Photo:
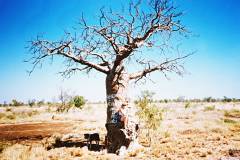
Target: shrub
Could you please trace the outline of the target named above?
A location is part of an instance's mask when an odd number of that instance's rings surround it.
[[[8,106],[7,102],[5,100],[3,106],[4,107]]]
[[[53,103],[51,102],[47,102],[48,107],[49,106],[53,106]]]
[[[12,120],[16,119],[16,116],[13,114],[9,114],[11,115],[7,115],[6,118]]]
[[[211,106],[206,106],[204,109],[204,111],[211,111],[215,110],[215,106],[213,105]]]
[[[172,135],[167,131],[165,131],[164,134],[164,138],[168,138]]]
[[[207,97],[203,99],[203,102],[216,102],[216,99],[215,99],[211,97]]]
[[[59,112],[63,112],[67,111],[67,113],[69,109],[73,106],[72,97],[68,92],[62,89],[61,88],[60,93],[58,97],[60,101],[60,105],[58,107],[57,105],[57,110],[55,111]]]
[[[176,102],[185,102],[185,97],[183,96],[181,96],[177,98]]]
[[[231,117],[240,118],[240,110],[234,109],[227,111],[224,112],[224,116],[227,117]]]
[[[222,100],[222,102],[231,102],[232,100],[232,99],[225,96],[224,96]]]
[[[35,105],[36,100],[32,99],[34,100],[29,100],[28,103],[29,106],[32,107]]]
[[[233,124],[237,123],[237,122],[231,119],[229,119],[225,118],[224,121],[225,123],[229,123]]]
[[[10,146],[11,145],[7,142],[0,142],[0,155],[2,153],[4,149]]]
[[[37,102],[37,106],[39,106],[39,107],[44,105],[45,104],[44,100],[39,101]]]
[[[28,112],[27,115],[29,117],[31,117],[35,115],[39,114],[40,113],[36,110],[35,110],[31,112]]]
[[[73,99],[74,106],[78,108],[82,109],[86,102],[86,101],[83,96],[75,96]]]
[[[9,108],[9,107],[5,109],[7,113],[8,112],[11,112],[12,110],[12,108]]]
[[[153,102],[152,95],[153,97],[154,93],[148,91],[144,91],[139,99],[135,102],[139,110],[137,113],[137,114],[141,120],[142,119],[145,123],[145,125],[148,131],[147,135],[149,139],[151,146],[151,134],[160,127],[160,124],[162,120],[162,110],[157,107]]]
[[[168,99],[164,99],[164,103],[168,103]]]
[[[6,115],[6,114],[0,112],[0,119],[4,118]]]
[[[11,104],[13,105],[11,106],[20,106],[24,105],[24,103],[16,100],[17,99],[13,99]]]
[[[184,107],[186,108],[184,109],[190,108],[191,107],[191,103],[189,102],[187,102]]]

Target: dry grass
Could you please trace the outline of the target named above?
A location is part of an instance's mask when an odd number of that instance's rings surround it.
[[[97,159],[101,160],[105,160],[109,159],[109,160],[113,159],[117,159],[117,156],[113,154],[107,154],[103,152],[96,152],[90,151],[85,147],[81,148],[73,147],[66,148],[66,147],[57,148],[49,150],[46,150],[43,146],[39,145],[34,145],[30,146],[19,144],[15,144],[5,149],[4,150],[3,154],[0,155],[0,159],[3,160],[40,160],[44,159],[55,160],[71,160],[75,159],[86,160],[86,159],[91,160]]]
[[[224,116],[226,117],[239,118],[240,118],[240,110],[236,109],[234,109],[230,110],[224,111]]]
[[[0,123],[12,123],[17,121],[18,120],[22,120],[31,118],[36,115],[40,114],[39,111],[35,110],[27,111],[26,113],[25,111],[19,112],[12,111],[14,110],[11,108],[6,108],[6,111],[4,112],[0,112]]]
[[[8,121],[15,120],[16,119],[16,115],[14,113],[10,112],[11,113],[0,113],[0,120],[3,121]]]
[[[211,106],[206,106],[204,109],[204,111],[211,111],[215,110],[215,106],[213,105],[209,105]]]
[[[231,119],[225,118],[223,121],[226,123],[235,124],[238,122],[236,121]]]
[[[238,136],[240,132],[240,121],[239,123],[240,113],[238,109],[225,111],[228,106],[224,108],[223,104],[212,104],[194,104],[194,107],[189,107],[185,109],[185,103],[169,103],[165,104],[160,104],[160,108],[169,108],[164,114],[164,118],[160,130],[156,132],[152,138],[152,145],[150,146],[148,138],[144,129],[142,127],[139,137],[139,142],[143,147],[138,149],[129,151],[124,157],[113,154],[107,154],[105,149],[98,152],[89,151],[86,147],[65,147],[55,148],[51,145],[56,142],[58,136],[56,135],[35,143],[31,143],[19,142],[11,146],[7,145],[2,145],[2,152],[0,155],[0,159],[7,160],[11,160],[15,159],[22,160],[28,159],[33,160],[47,159],[52,160],[65,159],[69,160],[74,159],[97,159],[101,160],[122,159],[167,159],[180,160],[184,159],[188,160],[197,159],[201,160],[210,159],[219,159],[225,157],[229,157],[229,152],[231,149],[240,150],[240,137]],[[53,121],[68,121],[75,122],[73,128],[72,133],[82,134],[90,132],[99,132],[102,139],[100,143],[103,143],[103,138],[106,133],[104,126],[105,122],[105,116],[106,107],[96,105],[82,111],[75,111],[63,114],[47,113],[42,113],[38,114],[38,118],[46,119],[44,116],[49,114],[49,118],[53,115],[57,118]],[[6,113],[0,113],[0,117],[6,117]],[[8,114],[12,113],[14,109],[8,112]],[[53,148],[48,151],[47,148]],[[80,125],[79,120],[82,120]],[[214,111],[212,112],[205,112],[207,111]],[[17,114],[17,120],[19,117]]]
[[[232,109],[230,110],[224,111],[224,116],[227,118],[224,118],[224,122],[228,125],[229,129],[233,132],[239,134],[240,130],[240,110],[236,109]]]

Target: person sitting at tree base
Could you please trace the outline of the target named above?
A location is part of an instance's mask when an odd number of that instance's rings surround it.
[[[114,115],[113,118],[113,122],[117,124],[122,123],[123,123],[124,128],[126,129],[128,124],[128,120],[126,112],[126,109],[127,103],[123,103],[121,106]]]

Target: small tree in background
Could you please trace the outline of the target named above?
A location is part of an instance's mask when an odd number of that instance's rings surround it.
[[[61,88],[60,93],[58,97],[60,101],[60,104],[57,109],[57,112],[62,112],[67,111],[68,113],[68,111],[72,106],[72,101],[71,103],[72,97],[67,91],[66,91],[62,89]]]
[[[75,107],[81,109],[82,109],[86,102],[86,101],[83,96],[72,96],[74,95],[72,92],[72,94],[68,91],[61,89],[59,96],[58,95],[60,102],[60,104],[57,109],[57,112],[66,112],[64,111],[68,112],[70,108]]]
[[[202,100],[205,102],[212,102],[212,97],[207,97]]]
[[[231,102],[232,100],[232,99],[225,96],[224,96],[222,100],[222,102]]]
[[[31,108],[32,107],[35,105],[36,101],[35,99],[31,99],[33,100],[28,100],[28,104]]]
[[[13,99],[11,104],[13,105],[11,106],[20,106],[24,105],[24,103],[16,100],[17,99]]]
[[[4,101],[3,107],[9,106],[9,103],[8,105],[6,101]]]
[[[37,102],[37,105],[40,107],[44,105],[45,104],[44,100],[41,100]]]
[[[86,101],[83,96],[76,96],[73,98],[74,106],[81,109],[82,109],[86,102]]]
[[[135,102],[139,110],[137,113],[137,114],[141,120],[142,119],[145,123],[145,127],[147,128],[147,137],[149,138],[150,146],[152,141],[151,139],[152,135],[156,129],[157,130],[160,126],[160,124],[162,120],[162,110],[158,108],[154,103],[153,105],[153,100],[152,98],[154,94],[153,92],[145,91],[144,91],[139,99]]]

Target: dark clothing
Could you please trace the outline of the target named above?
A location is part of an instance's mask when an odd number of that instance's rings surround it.
[[[120,123],[121,121],[121,114],[120,116],[119,112],[116,112],[112,118],[112,122],[115,123]]]

